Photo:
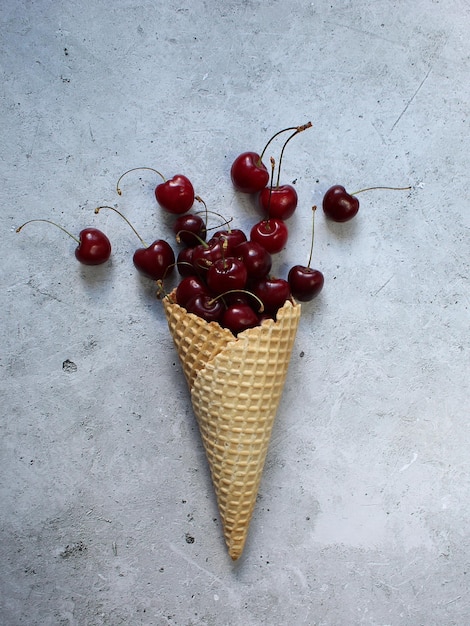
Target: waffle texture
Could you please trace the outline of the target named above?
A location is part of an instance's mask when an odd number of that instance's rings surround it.
[[[173,302],[174,293],[163,299],[168,324],[189,386],[192,402],[209,464],[225,538],[230,556],[235,560],[242,554],[259,487],[274,420],[282,393],[300,316],[300,305],[288,302],[278,311],[276,323],[270,319],[259,326],[242,332],[237,337],[216,323],[208,323]]]

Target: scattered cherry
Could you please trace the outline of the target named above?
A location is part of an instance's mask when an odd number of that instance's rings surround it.
[[[55,226],[64,232],[75,241],[79,244],[75,250],[75,257],[82,264],[91,266],[103,264],[110,258],[111,252],[111,244],[107,236],[101,231],[95,228],[88,228],[81,230],[78,237],[76,237],[64,228],[52,221],[45,219],[33,219],[26,222],[16,229],[17,234],[28,224],[34,222],[43,222],[51,224]]]
[[[121,212],[114,207],[105,205],[95,208],[95,214],[98,214],[102,208],[109,209],[117,213],[131,228],[141,242],[143,247],[136,250],[133,256],[133,261],[137,270],[148,278],[155,280],[163,279],[172,273],[175,265],[175,257],[174,252],[169,243],[162,239],[156,240],[148,246],[131,223]]]
[[[318,270],[310,267],[312,259],[314,236],[314,220],[316,205],[312,209],[312,234],[310,252],[309,258],[307,266],[299,265],[295,265],[289,270],[288,279],[292,295],[297,300],[303,302],[310,301],[319,294],[323,287],[324,283],[324,275]]]
[[[154,168],[146,167],[137,167],[126,171],[118,180],[116,186],[116,190],[119,195],[123,195],[119,185],[123,177],[131,172],[139,170],[147,170],[155,173],[162,178],[163,182],[157,185],[155,189],[155,196],[157,201],[163,209],[173,214],[184,214],[193,206],[195,198],[194,188],[190,180],[185,176],[181,174],[175,174],[172,178],[167,180],[164,175]]]
[[[289,127],[277,132],[268,141],[260,154],[252,151],[245,152],[239,155],[234,161],[231,167],[231,177],[234,187],[239,191],[246,193],[253,194],[262,190],[269,183],[269,173],[263,162],[263,157],[268,147],[275,138],[282,133],[292,130],[298,132],[302,129],[311,126],[311,122],[300,127]]]
[[[348,221],[355,217],[359,209],[359,201],[356,197],[356,195],[365,191],[382,189],[389,190],[408,190],[412,187],[387,187],[381,186],[364,188],[353,193],[348,193],[342,185],[334,185],[328,189],[323,198],[323,209],[327,217],[333,221],[341,223]]]

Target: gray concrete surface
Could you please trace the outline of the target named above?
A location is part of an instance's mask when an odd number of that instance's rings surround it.
[[[5,626],[172,625],[463,626],[470,623],[469,460],[469,135],[470,5],[467,0],[247,1],[21,1],[1,3],[1,212],[2,270],[0,623]],[[274,131],[311,120],[314,126],[285,150],[284,181],[295,180],[301,206],[290,222],[290,240],[276,262],[276,273],[307,259],[310,236],[310,207],[336,182],[352,191],[370,185],[413,185],[411,192],[374,191],[363,195],[357,220],[342,226],[328,224],[320,210],[317,215],[314,264],[326,274],[325,290],[315,302],[305,306],[244,557],[234,565],[226,555],[206,463],[182,375],[153,285],[135,273],[131,255],[139,243],[125,223],[109,211],[93,215],[96,204],[117,204],[146,239],[168,236],[170,222],[154,203],[152,173],[128,177],[121,199],[114,190],[118,176],[130,167],[148,166],[189,176],[208,205],[247,229],[258,217],[250,199],[234,194],[228,173],[234,156],[245,150],[259,150]],[[37,223],[17,235],[14,227],[31,218],[50,218],[76,233],[90,224],[106,230],[114,245],[112,260],[101,268],[83,268],[74,260],[74,242],[56,228]]]

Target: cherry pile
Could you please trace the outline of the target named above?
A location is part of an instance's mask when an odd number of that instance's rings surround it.
[[[249,151],[242,153],[233,161],[230,172],[232,184],[237,192],[251,195],[264,216],[252,226],[249,233],[230,227],[230,221],[209,210],[201,197],[197,195],[189,178],[178,173],[168,179],[159,171],[151,167],[133,168],[121,175],[116,184],[117,195],[122,196],[120,184],[124,176],[138,170],[149,170],[163,180],[155,186],[155,200],[164,211],[175,216],[172,228],[177,250],[167,240],[158,238],[148,245],[131,223],[116,207],[105,205],[95,208],[96,215],[103,209],[111,209],[126,221],[139,239],[141,246],[135,250],[133,257],[134,267],[143,275],[157,283],[159,298],[167,293],[166,282],[177,271],[179,277],[175,292],[176,303],[209,322],[216,322],[232,331],[235,335],[244,330],[258,325],[268,318],[276,319],[277,312],[287,300],[308,302],[320,293],[324,284],[323,272],[311,267],[314,237],[314,219],[316,207],[312,210],[312,231],[309,261],[306,265],[297,264],[291,267],[285,279],[272,274],[273,257],[285,247],[289,236],[287,221],[298,208],[298,195],[293,185],[281,183],[281,167],[286,147],[292,139],[312,126],[310,122],[299,126],[288,127],[274,134],[260,153]],[[18,233],[30,222],[44,222],[55,225],[78,243],[75,254],[78,261],[86,265],[104,264],[111,256],[111,244],[104,232],[92,227],[83,229],[77,237],[58,224],[46,219],[32,219],[17,228]],[[370,187],[350,194],[341,185],[334,185],[324,195],[322,206],[325,216],[334,222],[346,222],[353,218],[360,209],[356,194],[373,189],[410,189],[410,187]],[[278,162],[270,156],[270,170],[263,161],[268,148],[274,140],[285,133],[289,133],[280,150]],[[209,213],[223,220],[214,234],[208,224]],[[194,210],[196,202],[204,207],[201,211]]]

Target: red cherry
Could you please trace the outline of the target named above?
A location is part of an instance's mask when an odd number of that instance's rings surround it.
[[[261,278],[267,275],[271,269],[272,263],[272,258],[269,252],[261,245],[254,241],[247,241],[238,245],[235,249],[234,254],[238,257],[242,259],[247,270],[249,279],[256,279]]]
[[[347,193],[344,187],[340,185],[335,185],[328,189],[323,198],[323,210],[328,218],[336,222],[345,222],[351,220],[357,213],[359,209],[359,201],[354,195]]]
[[[195,276],[188,276],[181,280],[176,289],[176,302],[181,306],[185,308],[187,307],[187,303],[193,298],[198,295],[204,294],[208,295],[209,291],[203,281],[199,278]]]
[[[297,206],[298,200],[298,196],[294,187],[288,184],[275,187],[266,187],[259,193],[258,202],[261,210],[270,217],[277,218],[283,220],[287,219],[293,215]]]
[[[209,322],[213,321],[218,322],[223,314],[224,306],[221,301],[208,294],[200,293],[187,302],[186,310],[191,313],[195,314]]]
[[[193,248],[182,248],[178,254],[176,263],[179,274],[184,277],[188,276],[192,276],[197,274],[196,268],[194,266],[192,260],[193,252]]]
[[[233,304],[224,311],[220,324],[224,327],[232,331],[232,333],[236,335],[246,329],[258,326],[260,322],[259,317],[255,311],[247,304]]]
[[[191,214],[178,216],[173,225],[173,232],[175,233],[178,243],[182,242],[184,244],[189,247],[194,247],[206,238],[206,226],[204,220],[199,215]]]
[[[244,152],[235,159],[231,167],[231,177],[234,187],[239,191],[245,193],[256,193],[265,187],[269,180],[269,173],[262,161],[260,155],[254,152]]]
[[[80,242],[75,251],[75,255],[78,261],[86,265],[98,265],[104,263],[110,258],[111,252],[111,244],[107,236],[101,231],[95,228],[86,228],[80,232],[79,237]]]
[[[155,188],[155,194],[157,201],[163,209],[173,214],[182,214],[187,212],[194,204],[195,196],[193,185],[187,177],[180,174],[176,174],[172,178],[161,183]]]
[[[95,228],[87,228],[82,230],[77,237],[61,226],[52,221],[45,219],[33,219],[26,222],[16,229],[17,234],[28,224],[34,222],[44,222],[52,225],[58,228],[64,232],[75,241],[78,245],[75,251],[75,257],[81,264],[93,266],[105,263],[110,258],[111,252],[111,244],[107,236],[101,231]]]
[[[154,280],[162,279],[170,275],[173,270],[175,262],[175,257],[172,247],[164,240],[160,239],[155,241],[147,247],[137,249],[133,256],[133,262],[138,271],[147,277]]]
[[[276,313],[278,309],[284,305],[291,295],[291,290],[288,282],[285,279],[268,276],[255,283],[252,288],[253,292],[263,303],[265,311],[270,314]]]
[[[218,295],[231,290],[239,290],[245,287],[247,280],[247,270],[242,260],[238,258],[230,257],[217,259],[209,268],[207,272],[206,281],[209,288],[214,294]]]
[[[308,267],[300,265],[295,265],[290,270],[288,274],[288,280],[292,295],[295,299],[302,302],[306,302],[310,301],[320,293],[324,284],[324,275],[318,270]]]
[[[250,239],[260,244],[271,254],[280,252],[284,247],[288,238],[288,230],[284,221],[277,218],[269,218],[259,222],[252,227],[250,234]]]
[[[211,238],[208,242],[204,242],[193,248],[192,262],[197,271],[204,274],[215,261],[223,257],[224,255],[222,240]]]
[[[221,230],[216,232],[213,236],[214,239],[224,239],[225,241],[226,250],[227,254],[231,254],[237,245],[246,241],[247,241],[247,237],[243,231],[239,229],[233,229],[229,230]]]

